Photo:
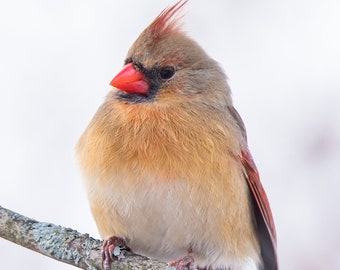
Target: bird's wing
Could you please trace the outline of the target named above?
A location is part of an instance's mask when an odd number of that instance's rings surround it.
[[[244,147],[241,152],[240,160],[243,166],[244,174],[249,186],[252,195],[256,227],[259,238],[261,253],[264,265],[264,270],[277,270],[278,266],[276,248],[276,232],[273,218],[267,196],[261,182],[257,168],[247,147]],[[240,116],[234,107],[228,107],[230,113],[239,127],[241,131],[245,141],[247,141],[245,126]]]
[[[245,177],[247,181],[252,194],[253,198],[254,215],[256,223],[256,227],[259,239],[261,251],[261,255],[263,260],[264,270],[278,270],[276,247],[276,234],[275,227],[271,211],[267,197],[263,187],[260,181],[259,175],[256,166],[248,149],[243,149],[242,152],[241,161],[244,167]]]

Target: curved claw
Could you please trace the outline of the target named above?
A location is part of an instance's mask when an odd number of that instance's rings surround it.
[[[183,270],[186,268],[188,268],[190,270],[196,270],[197,268],[196,269],[194,258],[192,253],[190,252],[188,255],[181,259],[174,261],[170,262],[169,265],[170,266],[176,267],[177,270]]]
[[[113,253],[116,247],[126,246],[126,245],[125,241],[121,238],[114,236],[108,239],[104,240],[102,251],[102,266],[104,270],[110,270],[110,265],[113,260],[115,260],[114,255]]]

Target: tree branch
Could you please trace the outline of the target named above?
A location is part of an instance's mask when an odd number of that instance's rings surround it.
[[[102,241],[93,238],[86,234],[82,234],[72,229],[44,222],[40,222],[21,215],[0,206],[0,237],[59,261],[84,269],[93,270],[98,269],[102,269],[101,264],[101,251]],[[162,270],[166,268],[166,264],[155,260],[126,251],[125,258],[114,261],[111,266],[111,270],[147,269]]]

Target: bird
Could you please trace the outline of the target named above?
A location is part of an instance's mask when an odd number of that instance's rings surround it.
[[[217,61],[212,58],[182,28],[182,9],[188,0],[181,0],[164,9],[138,37],[128,51],[122,70],[110,82],[112,88],[79,139],[76,150],[84,180],[91,211],[101,237],[104,241],[102,253],[104,269],[110,269],[110,264],[115,258],[113,251],[118,247],[124,246],[136,253],[166,262],[180,270],[186,267],[190,269],[231,270],[251,269],[278,270],[276,235],[274,222],[268,199],[259,178],[259,174],[248,147],[245,126],[233,103],[227,77]]]

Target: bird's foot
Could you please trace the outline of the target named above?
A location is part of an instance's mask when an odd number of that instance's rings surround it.
[[[181,259],[174,261],[170,262],[169,265],[171,267],[176,267],[177,270],[183,270],[186,268],[188,268],[190,270],[195,270],[197,269],[195,265],[193,254],[190,252],[188,255]]]
[[[116,259],[124,258],[124,256],[121,252],[121,249],[126,246],[126,245],[125,241],[121,238],[114,236],[113,236],[105,240],[104,240],[104,241],[102,249],[102,266],[104,270],[109,270],[111,262],[114,260],[114,257],[118,258]]]

